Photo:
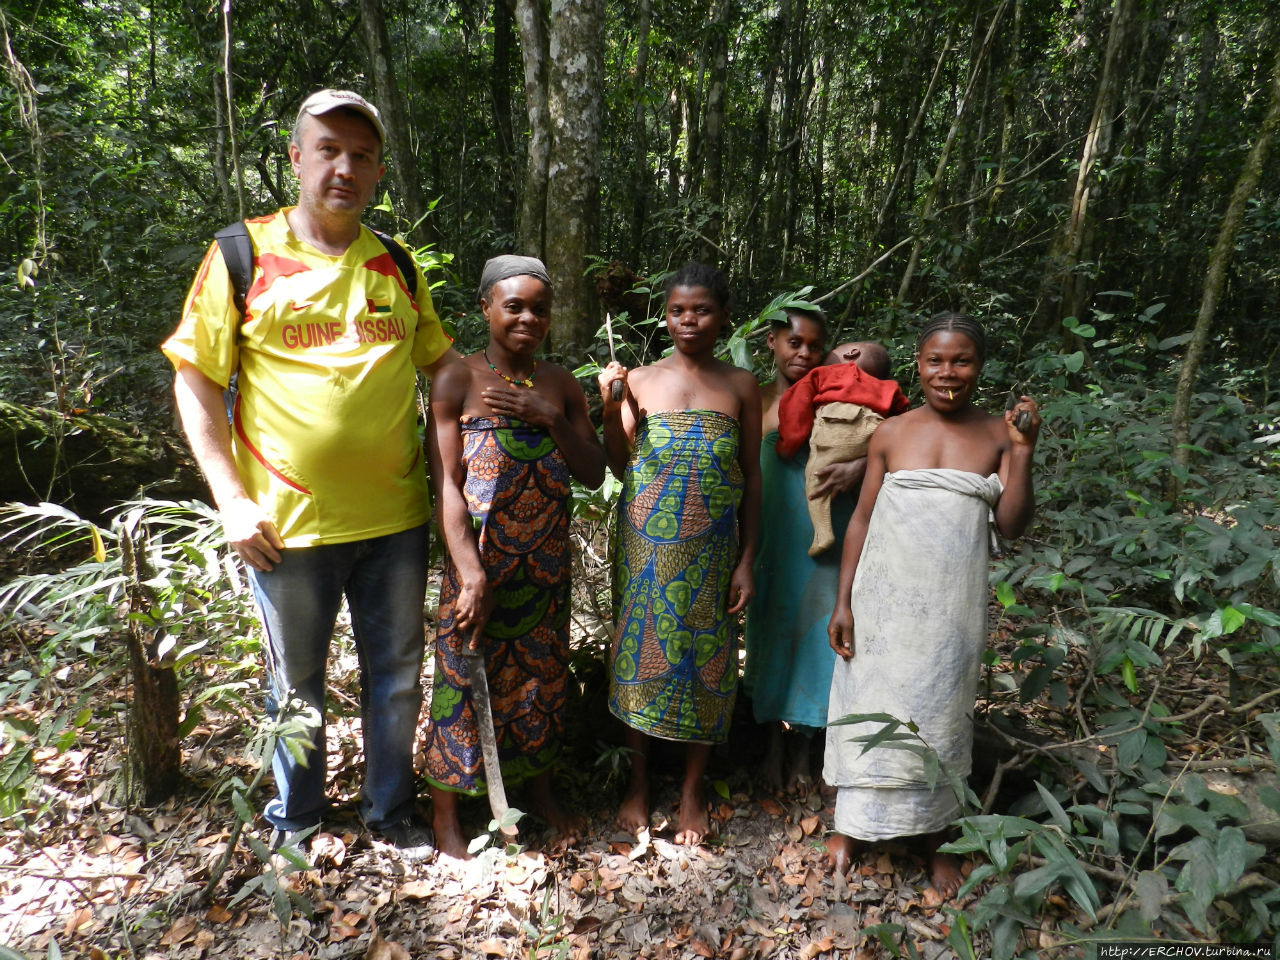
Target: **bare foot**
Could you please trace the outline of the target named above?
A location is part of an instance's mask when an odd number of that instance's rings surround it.
[[[953,855],[935,851],[930,858],[930,870],[931,882],[944,901],[953,899],[963,883],[960,861]]]
[[[825,860],[826,866],[831,872],[843,875],[847,875],[855,857],[864,849],[865,843],[843,834],[833,833],[826,838],[825,845],[827,852]]]
[[[440,854],[462,860],[472,859],[472,855],[468,852],[468,843],[462,834],[457,811],[458,797],[456,793],[432,786],[430,790],[433,802],[432,821],[436,847]]]
[[[679,845],[698,845],[710,833],[710,826],[705,795],[702,788],[701,776],[693,784],[686,784],[682,794],[678,818],[678,830],[673,841]]]
[[[650,814],[649,807],[647,782],[636,783],[634,777],[616,815],[615,823],[622,830],[629,832],[635,832],[649,825]]]
[[[930,877],[933,886],[944,901],[953,899],[963,883],[960,861],[953,855],[939,851],[938,847],[947,839],[944,833],[937,833],[927,836],[925,843],[929,858]]]
[[[585,822],[582,817],[569,814],[560,804],[551,786],[551,778],[549,770],[533,778],[530,785],[530,796],[535,813],[549,825],[552,831],[551,852],[562,853],[570,847],[579,843],[585,829]]]
[[[685,772],[678,818],[678,830],[674,839],[676,844],[697,845],[710,833],[710,826],[706,799],[703,787],[704,776],[711,750],[710,744],[693,742],[685,746]]]
[[[636,832],[648,826],[650,817],[647,769],[648,755],[648,737],[642,732],[627,726],[624,736],[624,742],[629,751],[630,773],[627,791],[615,819],[616,827],[627,832]]]

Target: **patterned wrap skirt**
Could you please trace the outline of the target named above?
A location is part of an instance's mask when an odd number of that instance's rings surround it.
[[[502,416],[460,420],[466,476],[464,494],[477,536],[479,553],[496,601],[482,637],[504,783],[516,783],[549,769],[561,749],[567,676],[569,603],[572,559],[568,539],[570,473],[558,448],[546,431]],[[427,780],[439,788],[475,795],[486,791],[482,752],[464,650],[468,638],[455,626],[455,608],[461,585],[452,560],[446,557],[441,591],[430,724],[425,750]]]
[[[739,424],[735,418],[714,411],[684,410],[652,413],[637,427],[634,449],[624,477],[614,541],[614,603],[617,628],[610,656],[610,711],[633,728],[664,739],[717,743],[727,738],[737,686],[736,634],[733,619],[726,614],[730,581],[738,559],[737,512],[744,489],[739,459]]]

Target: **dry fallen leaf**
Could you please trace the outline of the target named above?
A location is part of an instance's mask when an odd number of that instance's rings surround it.
[[[339,942],[360,935],[360,931],[355,927],[339,921],[329,923],[328,938],[330,942]]]
[[[319,864],[327,862],[335,866],[341,866],[346,858],[347,848],[342,839],[330,833],[318,833],[312,838],[311,849],[314,863]]]
[[[800,955],[803,960],[811,960],[823,953],[831,951],[834,946],[834,939],[828,936],[818,940],[812,941],[803,948]]]
[[[713,958],[715,955],[715,950],[703,941],[695,938],[689,945],[693,952],[705,958]]]
[[[781,816],[784,811],[782,806],[775,800],[771,798],[765,798],[760,801],[759,805],[764,812],[771,816]]]
[[[810,816],[800,820],[800,826],[805,836],[813,834],[820,824],[820,819],[816,816]]]
[[[479,944],[479,949],[488,956],[502,957],[506,957],[506,946],[504,941],[495,938],[486,940]]]
[[[196,917],[189,915],[180,916],[158,942],[160,946],[172,946],[181,943],[194,933],[198,925],[198,921]]]
[[[202,953],[208,950],[213,944],[216,938],[212,931],[205,929],[201,929],[196,934],[194,940],[195,947]]]
[[[367,951],[365,955],[365,960],[412,960],[411,955],[408,950],[397,942],[383,939],[378,932],[374,931]]]
[[[413,900],[423,900],[428,899],[432,896],[434,885],[428,881],[424,880],[412,880],[401,885],[399,892],[402,898]]]
[[[802,829],[799,825],[792,823],[785,824],[785,832],[789,839],[794,842],[798,842],[803,838],[804,834]]]
[[[928,908],[935,908],[939,906],[945,901],[941,895],[933,886],[929,886],[923,892],[921,899],[923,907]]]
[[[569,884],[570,888],[577,894],[582,895],[591,882],[583,872],[576,872],[570,877]]]
[[[233,913],[220,904],[212,904],[206,912],[205,919],[211,923],[220,924],[227,922],[233,918]]]

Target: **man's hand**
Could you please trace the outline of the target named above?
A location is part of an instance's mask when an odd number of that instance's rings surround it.
[[[854,623],[851,608],[846,605],[837,606],[829,622],[828,629],[829,643],[834,651],[847,661],[852,659],[854,655]]]
[[[220,511],[224,532],[230,545],[248,566],[262,572],[268,572],[281,561],[284,544],[274,524],[258,504],[246,497],[229,500]]]
[[[851,461],[831,464],[816,471],[814,475],[820,482],[809,496],[810,500],[826,495],[833,495],[850,492],[856,489],[861,483],[866,471],[867,457],[861,457]]]

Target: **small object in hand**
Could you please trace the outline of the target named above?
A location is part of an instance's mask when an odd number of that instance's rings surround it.
[[[612,401],[619,402],[622,398],[624,386],[623,382],[620,380],[614,380],[610,385]]]
[[[1016,429],[1021,433],[1025,435],[1030,428],[1032,421],[1032,415],[1030,411],[1024,409],[1018,411],[1014,418],[1013,422]],[[1006,412],[1014,410],[1019,401],[1017,394],[1011,391],[1008,396],[1006,401],[1005,408]]]

